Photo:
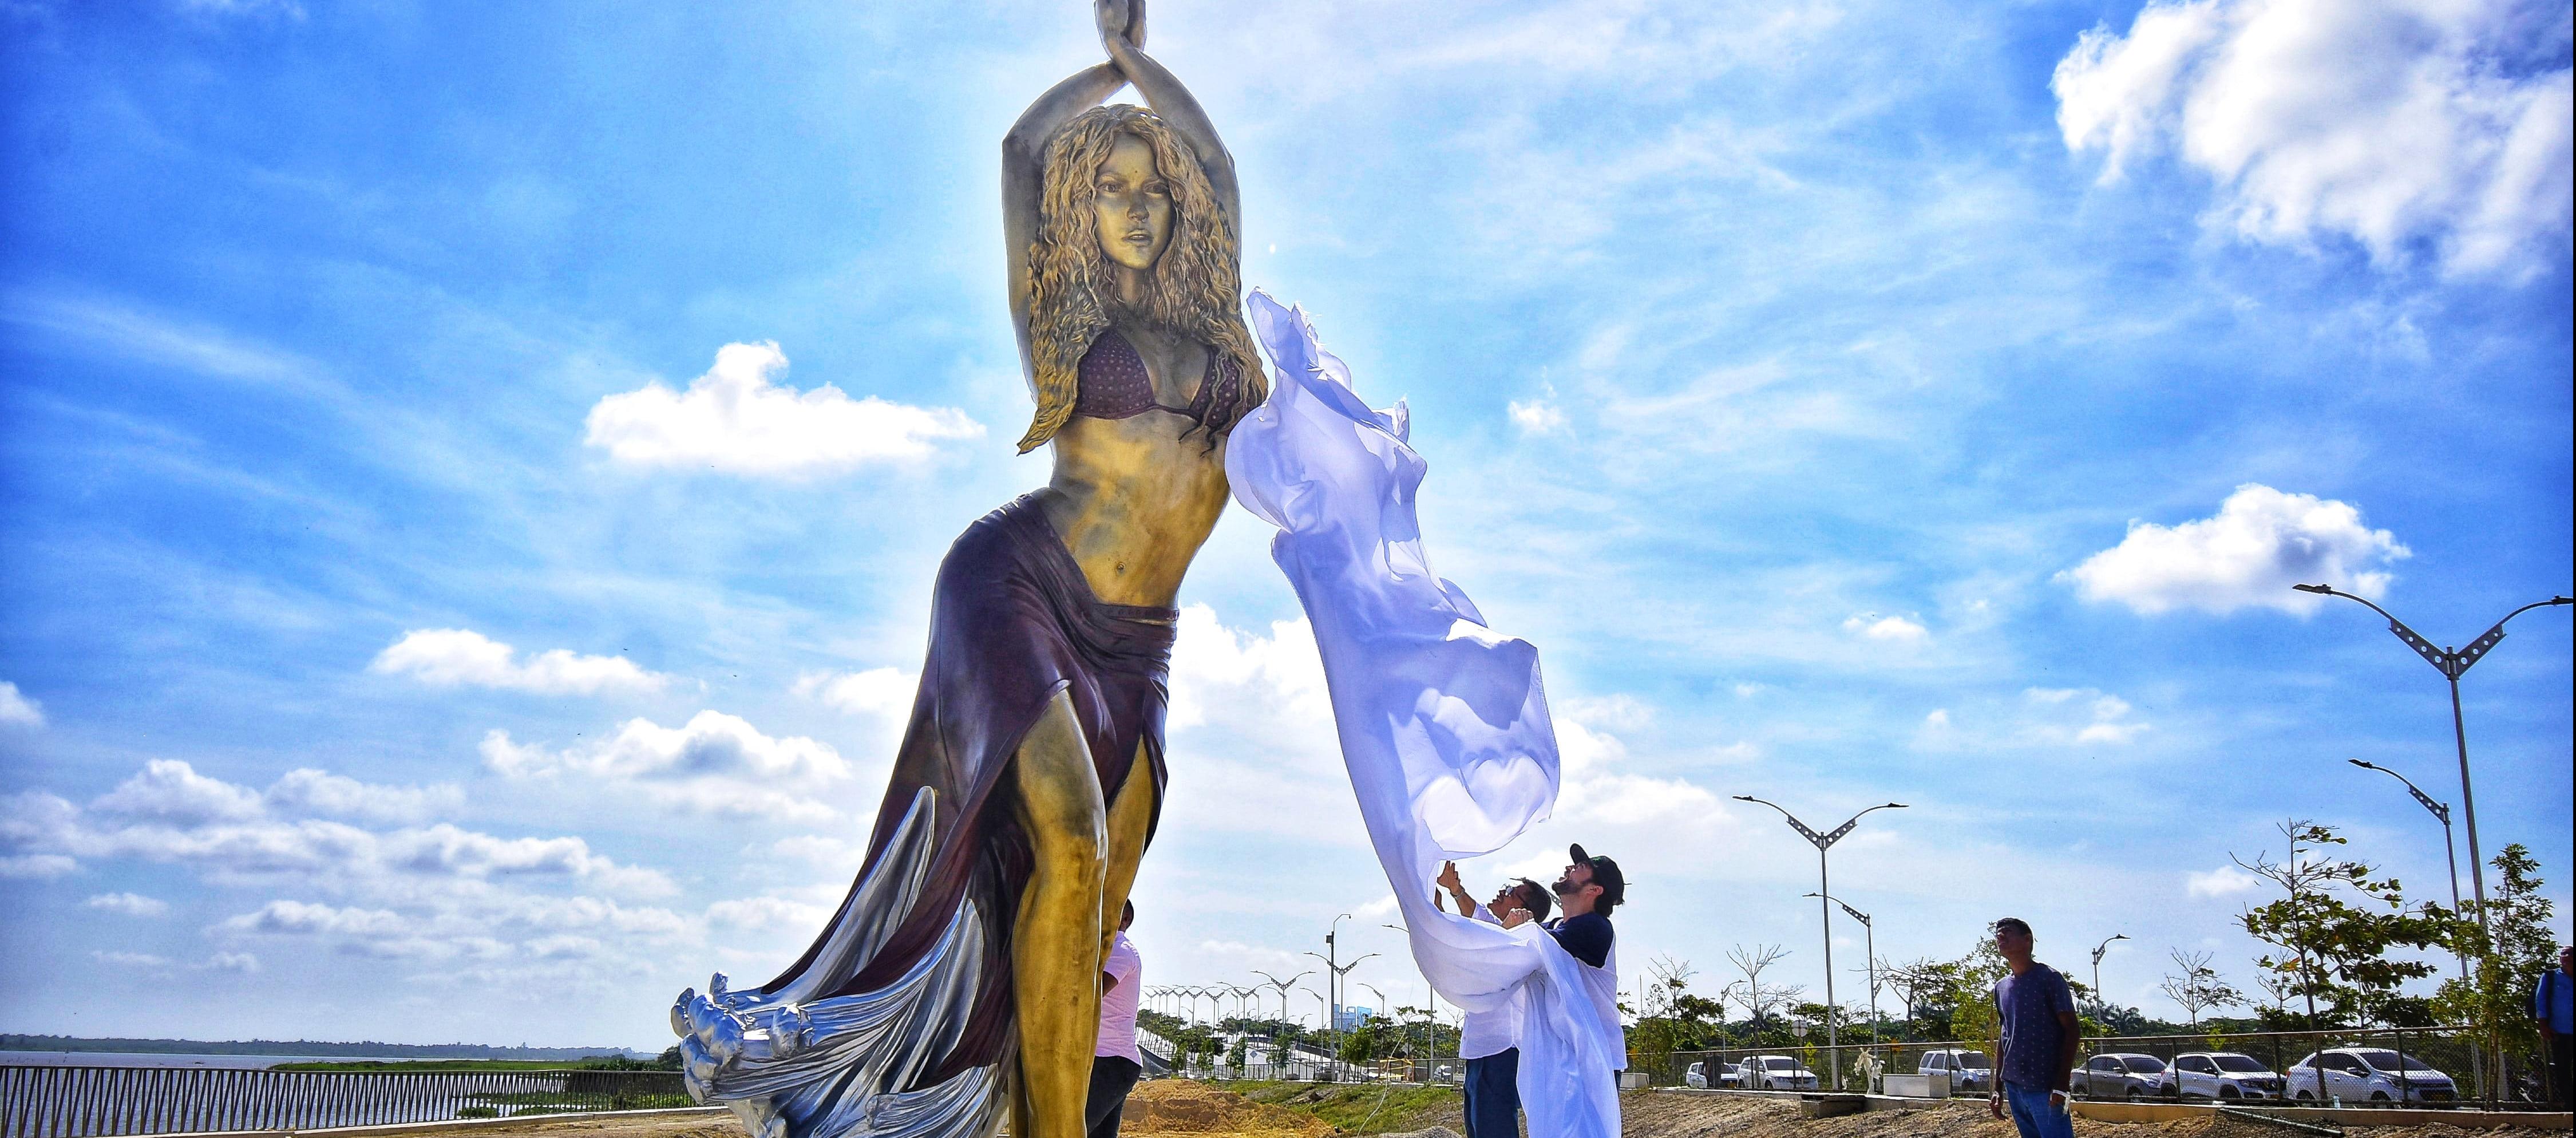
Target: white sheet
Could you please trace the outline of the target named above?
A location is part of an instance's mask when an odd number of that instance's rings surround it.
[[[1617,1138],[1620,1128],[1614,1070],[1626,1065],[1616,1010],[1602,997],[1616,982],[1575,960],[1534,924],[1508,930],[1437,911],[1427,897],[1438,862],[1496,851],[1551,811],[1558,786],[1558,754],[1533,645],[1492,632],[1463,591],[1432,573],[1420,541],[1413,502],[1427,464],[1409,447],[1407,410],[1373,411],[1354,393],[1346,364],[1321,349],[1306,317],[1255,289],[1248,301],[1253,323],[1274,364],[1270,399],[1232,430],[1226,466],[1237,501],[1277,527],[1272,553],[1294,586],[1316,632],[1345,761],[1369,836],[1403,912],[1415,963],[1440,995],[1472,1011],[1499,1008],[1518,985],[1527,996],[1518,1080],[1531,1138]]]

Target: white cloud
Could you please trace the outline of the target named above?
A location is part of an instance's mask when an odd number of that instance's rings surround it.
[[[2133,707],[2122,698],[2092,689],[2057,689],[2029,688],[2023,695],[2034,707],[2062,709],[2048,712],[2052,719],[2027,727],[2024,734],[2032,743],[2095,743],[2124,744],[2150,729],[2150,725],[2130,719]]]
[[[137,968],[167,968],[173,963],[167,958],[151,954],[122,951],[93,950],[90,954],[91,958],[101,963],[122,967]]]
[[[906,464],[928,459],[939,441],[982,437],[985,428],[956,409],[909,406],[870,396],[855,401],[833,384],[801,392],[771,382],[788,362],[775,343],[733,343],[719,349],[714,367],[679,393],[655,381],[640,390],[603,397],[587,416],[587,444],[607,449],[616,460],[633,465],[703,469],[753,476],[792,477],[839,471],[872,464]]]
[[[278,812],[386,821],[416,821],[463,806],[463,790],[449,783],[424,787],[369,784],[308,767],[288,772],[261,795],[267,804]]]
[[[67,856],[48,854],[0,856],[0,879],[44,879],[66,875],[79,869],[77,861]]]
[[[2261,879],[2237,867],[2230,865],[2206,872],[2190,871],[2185,874],[2187,895],[2193,898],[2227,897],[2252,891],[2262,885]]]
[[[133,859],[186,865],[213,879],[240,883],[288,876],[356,891],[475,887],[501,878],[577,881],[621,892],[653,894],[672,892],[673,885],[659,872],[625,865],[592,852],[581,837],[503,837],[464,829],[449,823],[377,831],[332,820],[279,816],[265,795],[199,774],[181,760],[156,760],[85,808],[45,792],[23,792],[0,798],[0,864],[15,864],[21,876],[71,873],[82,859]],[[431,792],[379,787],[324,777],[281,780],[281,786],[329,786],[360,800],[410,793],[436,800]]]
[[[175,760],[151,760],[146,767],[91,803],[90,810],[151,822],[187,826],[219,821],[236,821],[259,817],[263,810],[261,795],[248,789],[198,774],[189,763]]]
[[[13,681],[0,681],[0,725],[15,725],[27,727],[42,727],[46,722],[40,702],[22,694]]]
[[[245,952],[230,952],[220,951],[210,955],[206,961],[196,967],[209,971],[227,971],[253,975],[261,970],[261,962],[256,955]]]
[[[836,905],[811,903],[786,897],[768,895],[714,902],[706,911],[706,920],[745,929],[811,934],[822,928],[835,912]]]
[[[523,690],[549,694],[598,694],[604,692],[649,692],[661,690],[672,678],[647,671],[621,657],[581,655],[565,649],[552,649],[519,662],[514,648],[467,629],[411,630],[375,658],[369,670],[383,674],[407,674],[432,685],[446,686],[464,685]]]
[[[632,787],[663,806],[690,811],[823,822],[837,816],[834,810],[807,792],[849,778],[852,768],[833,747],[807,737],[770,737],[739,717],[706,709],[678,728],[664,727],[642,717],[626,721],[612,737],[577,748],[554,750],[514,742],[505,730],[489,731],[479,748],[489,768],[511,778],[573,778]]]
[[[272,901],[256,911],[225,919],[219,927],[229,932],[304,935],[322,934],[379,937],[410,932],[411,926],[402,916],[389,910],[342,907],[280,899]]]
[[[849,673],[817,672],[802,674],[791,688],[791,694],[814,699],[850,714],[893,716],[910,711],[919,681],[917,676],[889,666]]]
[[[2124,540],[2063,574],[2087,601],[2117,601],[2144,615],[2185,608],[2223,614],[2245,607],[2268,607],[2296,613],[2311,612],[2322,598],[2291,590],[2296,583],[2327,583],[2373,599],[2384,593],[2391,579],[2384,567],[2412,554],[2387,531],[2366,528],[2358,508],[2345,503],[2246,483],[2224,501],[2217,516],[2170,527],[2133,521]]]
[[[1905,617],[1891,615],[1885,616],[1873,612],[1858,614],[1846,619],[1841,625],[1844,630],[1872,640],[1908,644],[1918,644],[1928,640],[1929,634],[1925,626]]]
[[[2250,239],[2293,244],[2334,233],[2360,241],[2382,263],[2401,259],[2412,241],[2431,241],[2446,269],[2459,272],[2536,269],[2564,257],[2571,184],[2571,74],[2565,64],[2565,23],[2546,30],[2503,0],[2154,0],[2139,12],[2125,37],[2103,26],[2083,34],[2052,77],[2063,140],[2072,151],[2104,153],[2104,180],[2116,180],[2135,159],[2169,151],[2216,181],[2214,219]]]
[[[1564,431],[1568,426],[1568,419],[1560,409],[1545,400],[1515,401],[1508,403],[1507,412],[1510,419],[1524,434],[1543,434]]]
[[[118,892],[92,896],[83,902],[84,907],[144,918],[157,917],[165,914],[169,906],[161,900],[127,892]]]

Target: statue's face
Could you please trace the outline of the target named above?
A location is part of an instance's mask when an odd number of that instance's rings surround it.
[[[1169,243],[1173,205],[1168,180],[1157,170],[1151,149],[1136,137],[1121,135],[1096,174],[1093,203],[1097,233],[1105,254],[1116,264],[1139,271],[1150,270]]]

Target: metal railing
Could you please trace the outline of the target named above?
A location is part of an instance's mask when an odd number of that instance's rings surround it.
[[[2387,1107],[2473,1103],[2506,1109],[2536,1107],[2540,1099],[2541,1056],[2505,1053],[2503,1072],[2495,1072],[2493,1053],[2481,1053],[2481,1034],[2472,1027],[2431,1027],[2282,1032],[2206,1032],[2201,1034],[2086,1038],[2077,1060],[2079,1067],[2092,1056],[2117,1053],[2152,1055],[2168,1068],[2154,1096],[2180,1098],[2171,1068],[2176,1056],[2194,1052],[2231,1052],[2251,1056],[2285,1081],[2280,1089],[2292,1102]],[[1861,1089],[1864,1055],[1880,1074],[1916,1074],[1927,1051],[1962,1050],[1992,1054],[1992,1041],[1936,1041],[1893,1043],[1845,1043],[1838,1048],[1802,1041],[1797,1044],[1672,1052],[1657,1063],[1648,1056],[1632,1056],[1632,1066],[1650,1071],[1659,1085],[1685,1085],[1691,1064],[1702,1064],[1702,1080],[1708,1088],[1737,1087],[1737,1080],[1728,1078],[1747,1057],[1786,1056],[1815,1078],[1812,1089]],[[2401,1074],[2388,1091],[2348,1087],[2331,1078],[2322,1088],[2306,1070],[2293,1077],[2291,1067],[2319,1051],[2339,1048],[2393,1050],[2420,1060],[2420,1067],[2441,1071],[2453,1084],[2448,1093],[2438,1084],[2417,1085]],[[1782,1071],[1774,1089],[1810,1089],[1792,1085],[1794,1072]],[[1986,1093],[1990,1084],[1956,1085],[1961,1092]],[[2189,1098],[2221,1097],[2194,1089]]]
[[[186,1132],[303,1129],[693,1105],[677,1072],[564,1070],[487,1072],[309,1072],[248,1069],[38,1066],[0,1066],[0,1138],[94,1138]]]

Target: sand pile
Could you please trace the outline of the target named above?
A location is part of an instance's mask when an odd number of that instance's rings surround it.
[[[1334,1127],[1311,1115],[1254,1101],[1237,1094],[1202,1083],[1178,1079],[1157,1079],[1138,1084],[1125,1106],[1120,1127],[1122,1134],[1191,1135],[1258,1135],[1282,1138],[1328,1138]]]

